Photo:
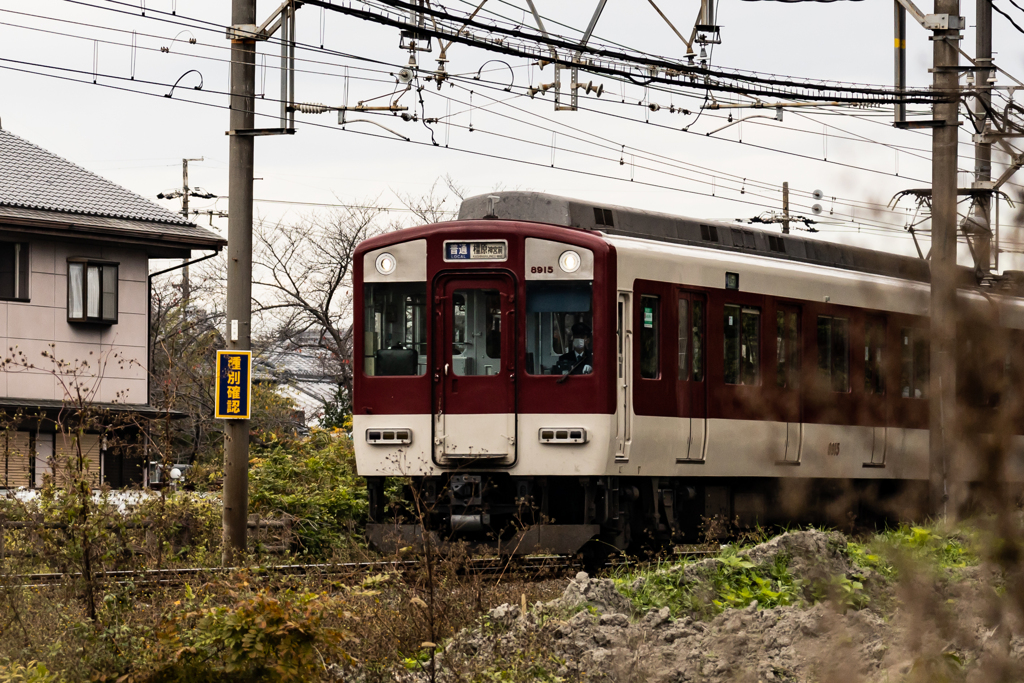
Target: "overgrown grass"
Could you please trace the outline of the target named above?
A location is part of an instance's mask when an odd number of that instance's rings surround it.
[[[617,588],[631,600],[636,610],[641,612],[668,607],[673,616],[689,615],[701,618],[711,617],[727,609],[746,607],[756,600],[760,608],[768,608],[791,604],[800,599],[802,582],[790,574],[788,567],[789,558],[780,554],[769,564],[758,566],[739,554],[741,547],[727,546],[719,557],[700,561],[700,569],[695,562],[672,563],[662,562],[651,570],[625,571],[614,577]],[[697,571],[689,573],[685,570],[689,564]]]

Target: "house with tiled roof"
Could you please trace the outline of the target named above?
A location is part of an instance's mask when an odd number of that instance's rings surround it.
[[[0,488],[36,487],[71,447],[55,426],[59,415],[68,410],[68,386],[76,381],[93,404],[108,412],[141,416],[156,414],[148,399],[149,347],[149,259],[190,259],[194,250],[219,250],[227,244],[222,237],[10,132],[0,129],[0,360],[6,361],[0,373],[0,415],[7,416],[0,449]],[[142,457],[109,450],[99,433],[81,440],[91,462],[90,475],[97,486],[101,480],[117,487],[142,479]]]

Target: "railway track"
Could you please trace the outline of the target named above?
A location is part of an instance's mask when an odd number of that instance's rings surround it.
[[[424,560],[275,565],[251,567],[210,567],[107,571],[96,575],[97,579],[106,585],[114,585],[138,589],[181,586],[191,582],[205,581],[242,572],[258,575],[320,575],[355,583],[375,574],[392,573],[403,574],[424,566]],[[575,572],[594,568],[593,563],[587,563],[578,558],[558,555],[538,555],[511,559],[489,557],[468,559],[458,571],[467,574],[495,578],[514,576],[518,579],[542,580],[570,576]],[[43,588],[59,586],[82,577],[80,573],[52,573],[0,574],[0,586],[31,588]],[[713,557],[717,550],[679,550],[669,556],[673,559]],[[627,561],[614,557],[601,565],[600,570],[626,566],[647,566],[653,561]]]

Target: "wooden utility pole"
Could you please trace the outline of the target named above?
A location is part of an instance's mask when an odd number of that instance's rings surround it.
[[[182,216],[188,221],[190,211],[189,204],[189,199],[191,192],[188,176],[188,161],[204,161],[203,157],[195,159],[184,158],[182,166],[183,175],[182,186]],[[186,260],[185,264],[182,269],[182,301],[184,306],[187,306],[190,296],[190,284],[189,267]]]
[[[959,94],[959,0],[934,0],[934,12],[938,17],[947,16],[951,28],[933,30],[933,88],[935,92],[932,162],[932,236],[931,259],[929,422],[930,431],[929,470],[929,499],[931,515],[945,515],[947,511],[949,467],[957,440],[956,374],[957,232],[957,157]]]
[[[232,0],[230,92],[228,248],[226,313],[228,350],[251,350],[252,236],[255,98],[256,0]],[[249,419],[229,419],[225,424],[223,507],[223,539],[222,560],[225,565],[233,564],[236,552],[245,552],[247,537],[248,491]]]
[[[790,232],[789,195],[789,184],[786,180],[783,184],[783,226],[782,230],[783,234],[789,234]]]

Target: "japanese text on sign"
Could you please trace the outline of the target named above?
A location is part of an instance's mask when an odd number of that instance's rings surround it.
[[[250,415],[251,377],[251,351],[238,351],[222,350],[217,352],[216,419],[248,419]]]
[[[444,260],[449,261],[475,260],[488,261],[505,261],[507,257],[507,243],[503,241],[470,241],[468,242],[446,242],[444,246]]]

